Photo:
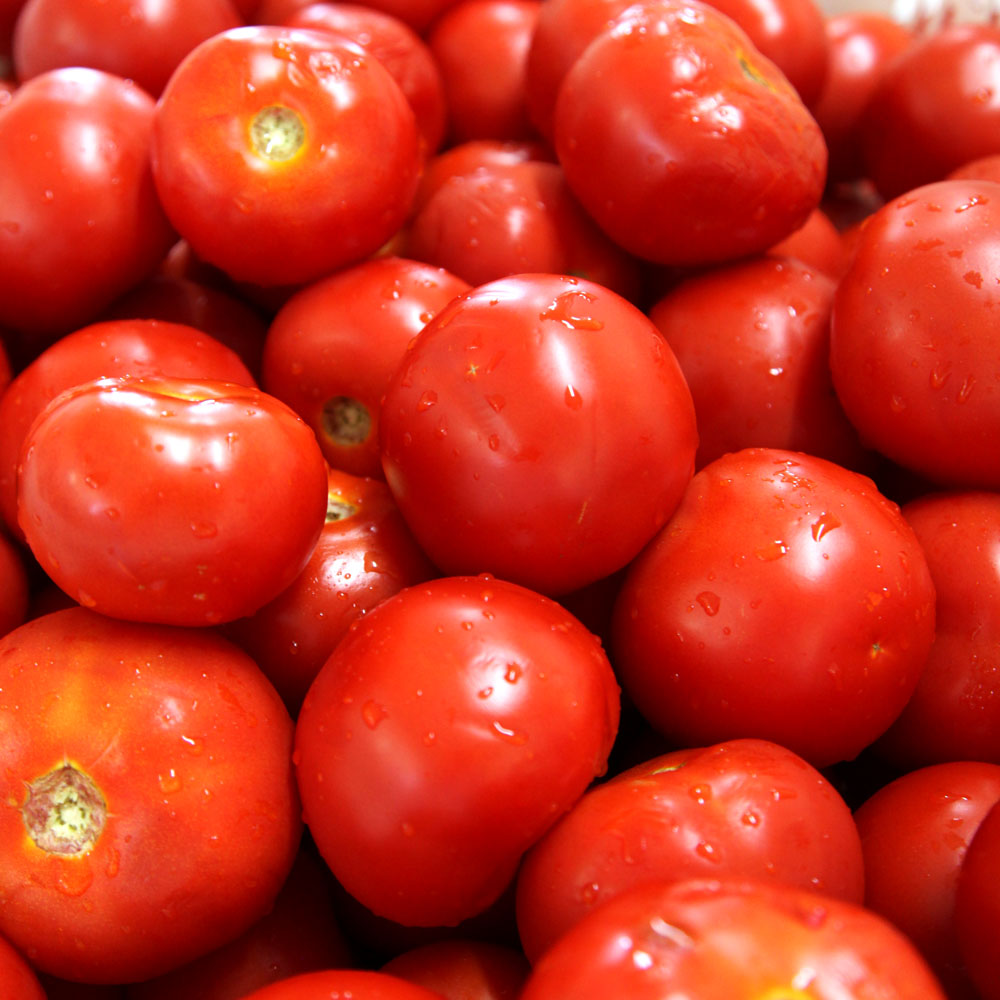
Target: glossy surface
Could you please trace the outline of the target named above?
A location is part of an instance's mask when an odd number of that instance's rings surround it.
[[[670,515],[691,476],[697,440],[691,396],[672,351],[649,319],[622,297],[591,282],[559,275],[523,275],[481,285],[445,308],[425,327],[388,385],[382,411],[383,466],[391,489],[411,529],[432,560],[446,572],[489,572],[548,593],[567,592],[613,572],[629,561]]]
[[[603,769],[618,727],[618,687],[599,641],[556,603],[516,585],[485,576],[442,578],[401,591],[368,613],[337,647],[307,694],[297,724],[295,757],[306,822],[325,860],[343,887],[374,913],[401,923],[425,926],[451,925],[485,910],[506,888],[522,855]]]
[[[325,970],[302,974],[257,990],[246,996],[243,1000],[330,1000],[341,997],[356,1000],[440,1000],[439,996],[431,991],[384,973],[372,971],[351,969],[347,970]]]
[[[995,805],[981,822],[968,848],[960,871],[955,901],[955,918],[960,950],[968,973],[975,983],[983,1000],[996,1000],[1000,995],[1000,957],[995,947],[995,930],[1000,921],[1000,808]]]

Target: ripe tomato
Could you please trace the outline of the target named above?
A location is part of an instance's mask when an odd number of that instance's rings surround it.
[[[420,156],[414,113],[397,83],[378,60],[358,45],[327,32],[259,25],[219,33],[196,47],[177,68],[157,104],[151,149],[154,180],[165,212],[196,253],[237,280],[271,286],[305,283],[374,253],[403,223],[416,187]]]
[[[996,232],[1000,222],[1000,185],[990,181],[954,180],[925,185],[898,197],[878,210],[859,231],[851,264],[838,286],[831,319],[831,369],[837,396],[865,442],[895,462],[941,485],[1000,488],[1000,456],[995,445],[1000,435],[1000,330],[994,316],[1000,305],[999,273],[996,255]]]
[[[536,964],[519,1000],[551,1000],[571,996],[579,1000],[603,1000],[610,996],[641,1000],[662,1000],[666,997],[700,997],[733,1000],[832,998],[892,997],[896,1000],[945,1000],[945,994],[912,944],[887,921],[858,905],[793,887],[747,881],[695,879],[640,884],[591,913],[562,937]]]
[[[562,275],[536,274],[491,281],[455,299],[425,326],[387,386],[381,414],[382,462],[392,492],[415,536],[435,564],[448,573],[489,572],[550,594],[568,592],[611,573],[628,563],[670,515],[691,476],[697,440],[692,398],[671,350],[650,320],[626,299],[595,283]]]
[[[559,91],[554,114],[554,146],[571,188],[596,221],[616,242],[639,257],[663,264],[689,266],[733,259],[764,250],[801,226],[819,203],[825,181],[826,149],[820,129],[787,79],[730,18],[705,4],[656,0],[631,7],[592,41],[566,74]]]
[[[967,849],[959,874],[955,897],[955,925],[960,953],[982,1000],[996,1000],[1000,995],[1000,955],[996,948],[995,930],[1000,923],[1000,806],[995,804],[982,820]]]
[[[767,255],[774,257],[792,257],[813,268],[838,280],[846,268],[849,258],[846,244],[831,217],[821,208],[816,208],[808,217],[804,224],[767,250]]]
[[[18,333],[30,355],[55,338],[90,321],[116,297],[153,271],[175,238],[157,199],[149,164],[150,136],[154,111],[154,100],[135,84],[100,70],[69,68],[45,73],[20,86],[0,117],[0,323]]]
[[[400,923],[427,926],[450,925],[485,910],[506,889],[523,854],[605,768],[618,723],[618,687],[599,641],[556,602],[512,583],[486,576],[446,577],[400,591],[360,618],[330,656],[308,693],[298,718],[295,757],[306,822],[319,850],[344,888],[371,911]]]
[[[81,608],[72,608],[29,621],[0,640],[0,728],[4,757],[3,799],[7,806],[0,815],[0,930],[41,970],[68,979],[116,984],[150,977],[221,945],[241,933],[268,911],[292,864],[302,830],[290,761],[293,723],[276,693],[246,654],[208,630],[190,630],[115,621]]]
[[[863,900],[863,862],[859,837],[849,807],[827,780],[798,756],[780,746],[760,740],[737,740],[711,747],[675,751],[638,764],[588,791],[526,856],[517,879],[518,926],[525,953],[534,961],[572,926],[602,904],[641,882],[663,879],[744,877],[792,884],[859,903]]]
[[[934,636],[934,588],[921,546],[896,505],[880,494],[871,480],[828,461],[799,453],[761,448],[731,453],[709,464],[695,476],[673,517],[628,570],[614,608],[612,658],[624,689],[653,726],[684,747],[753,735],[781,743],[818,767],[853,758],[889,727],[915,688]]]
[[[0,636],[4,635],[23,622],[28,615],[29,597],[29,582],[27,568],[20,549],[5,533],[0,532]]]
[[[145,378],[99,379],[67,390],[46,407],[24,441],[18,482],[18,516],[22,531],[37,560],[55,583],[85,606],[115,617],[177,625],[213,625],[252,613],[290,584],[303,568],[319,536],[327,507],[326,466],[310,429],[281,402],[256,389],[218,381],[191,381],[152,376]]]
[[[389,974],[375,971],[350,969],[346,970],[326,970],[300,974],[259,989],[245,996],[242,1000],[337,1000],[341,998],[353,1000],[441,1000],[440,995],[417,985]]]
[[[4,939],[0,937],[0,994],[7,1000],[46,1000],[47,995],[33,969],[21,954]]]
[[[382,971],[430,989],[447,1000],[516,1000],[531,968],[523,953],[515,948],[490,942],[458,938],[441,940],[412,948],[396,956],[381,967]]]

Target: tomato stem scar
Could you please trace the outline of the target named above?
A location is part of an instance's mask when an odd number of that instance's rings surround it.
[[[89,853],[98,839],[106,822],[107,808],[102,794],[91,778],[68,763],[34,780],[28,787],[26,800],[22,808],[22,816],[29,834],[37,846],[48,853],[74,855]]]
[[[324,406],[322,416],[322,425],[325,433],[335,444],[347,446],[361,444],[367,439],[371,431],[371,417],[367,408],[358,400],[343,396],[337,396],[328,400]]]
[[[259,110],[252,120],[250,126],[250,137],[253,151],[264,159],[276,162],[288,161],[297,154],[305,142],[305,127],[299,114],[291,109],[282,105],[270,105]]]

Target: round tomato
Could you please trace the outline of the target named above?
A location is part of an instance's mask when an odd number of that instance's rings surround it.
[[[20,549],[5,533],[0,532],[0,636],[4,635],[22,623],[28,615],[29,597],[29,582],[27,568]]]
[[[305,283],[376,252],[405,220],[416,186],[420,157],[415,116],[399,85],[377,59],[355,43],[324,31],[257,25],[219,33],[196,47],[179,65],[158,102],[152,140],[153,176],[165,212],[196,254],[238,280],[269,286]]]
[[[381,967],[383,971],[430,989],[447,1000],[516,1000],[530,970],[529,962],[520,951],[511,947],[490,942],[458,938],[441,940],[412,948],[396,956]]]
[[[246,654],[211,632],[115,621],[81,608],[72,608],[29,621],[0,640],[0,740],[4,752],[3,799],[7,806],[0,814],[0,930],[41,970],[68,979],[116,984],[151,977],[235,938],[269,910],[291,867],[302,829],[291,766],[292,722],[280,698]]]
[[[1000,337],[995,314],[1000,305],[1000,262],[997,255],[997,230],[1000,225],[1000,184],[991,181],[951,180],[922,186],[889,202],[868,219],[856,237],[852,263],[838,285],[831,318],[831,367],[834,385],[846,413],[866,443],[900,465],[944,486],[1000,487]]]
[[[490,572],[549,594],[564,593],[610,574],[629,562],[671,514],[691,476],[697,438],[691,395],[671,349],[649,318],[623,298],[594,282],[562,275],[518,275],[476,287],[441,310],[418,335],[386,389],[381,416],[382,461],[388,483],[414,535],[436,565],[448,573]]]
[[[973,979],[981,1000],[996,1000],[1000,995],[1000,954],[996,947],[996,929],[1000,923],[1000,805],[994,805],[982,820],[968,846],[959,874],[955,897],[955,926],[959,949],[969,976]]]
[[[242,1000],[347,1000],[435,1000],[441,1000],[440,995],[422,987],[386,973],[374,971],[352,970],[324,970],[297,975],[254,991]]]
[[[815,456],[764,448],[731,453],[709,464],[695,476],[673,517],[628,569],[615,606],[612,633],[613,661],[624,688],[655,728],[686,747],[747,735],[774,740],[819,766],[853,758],[888,728],[914,690],[934,636],[934,588],[922,548],[896,505],[879,493],[871,479]]]
[[[527,855],[517,877],[518,925],[523,948],[534,961],[564,933],[597,907],[640,882],[662,879],[744,877],[791,884],[859,903],[863,900],[863,863],[859,837],[848,805],[820,773],[786,748],[760,740],[736,740],[711,747],[675,751],[636,765],[588,791]]]
[[[49,404],[33,425],[22,447],[18,484],[18,519],[26,541],[50,578],[81,604],[114,617],[178,625],[213,625],[252,613],[291,583],[303,568],[319,536],[327,508],[327,468],[310,429],[281,402],[256,389],[218,381],[191,381],[151,376],[146,378],[98,379],[66,391]]]
[[[443,578],[399,591],[357,621],[329,658],[310,689],[298,717],[295,757],[306,822],[319,850],[343,887],[372,912],[400,923],[427,926],[450,925],[485,910],[507,887],[523,854],[605,768],[618,725],[618,687],[600,642],[556,602],[514,584],[485,576]]]
[[[694,880],[643,883],[600,907],[567,932],[536,964],[519,1000],[554,1000],[572,995],[577,1000],[605,1000],[610,996],[641,1000],[689,997],[724,997],[733,1000],[807,1000],[812,997],[835,998],[891,997],[895,1000],[945,1000],[945,993],[911,943],[887,921],[856,904],[791,887],[746,881]]]
[[[33,969],[21,954],[4,939],[0,937],[0,992],[6,1000],[46,1000],[47,995]]]

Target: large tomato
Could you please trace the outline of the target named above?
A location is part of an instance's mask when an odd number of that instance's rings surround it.
[[[427,1000],[441,1000],[440,995],[422,987],[386,973],[367,970],[348,969],[344,970],[325,970],[300,974],[258,989],[245,996],[243,1000]]]
[[[443,572],[489,572],[550,594],[565,593],[614,572],[630,561],[671,514],[692,474],[697,438],[691,395],[671,349],[654,325],[639,309],[610,290],[587,280],[552,274],[517,275],[478,286],[441,310],[418,335],[387,387],[381,413],[383,467],[394,496],[420,544]]]
[[[959,948],[968,973],[975,983],[982,1000],[996,1000],[1000,995],[1000,954],[996,947],[995,929],[1000,925],[1000,805],[994,805],[982,820],[969,844],[959,873],[955,896],[955,927]]]
[[[742,736],[757,736],[783,744],[819,766],[853,758],[890,726],[915,688],[934,636],[934,588],[923,551],[897,506],[879,493],[871,479],[815,456],[764,448],[731,453],[709,464],[695,476],[673,517],[628,570],[614,609],[612,656],[623,686],[654,727],[686,747]]]
[[[320,851],[343,887],[374,913],[403,924],[430,926],[453,924],[487,909],[507,887],[523,854],[605,768],[618,725],[618,687],[600,642],[556,602],[514,584],[484,575],[477,577],[446,577],[400,591],[359,619],[333,652],[310,689],[298,717],[295,757],[306,822]]]
[[[57,584],[81,604],[114,617],[179,625],[212,625],[252,613],[291,583],[306,563],[323,527],[327,506],[327,470],[312,431],[281,402],[254,388],[212,380],[194,381],[151,376],[147,378],[97,379],[66,391],[48,405],[30,429],[22,448],[18,495],[19,526],[40,565]]]
[[[292,865],[302,828],[291,766],[292,722],[280,698],[246,654],[208,630],[190,630],[115,621],[82,608],[72,608],[31,620],[0,640],[0,739],[4,809],[0,813],[0,930],[39,968],[66,979],[118,983],[147,978],[221,945],[249,927],[269,909]]]

